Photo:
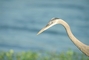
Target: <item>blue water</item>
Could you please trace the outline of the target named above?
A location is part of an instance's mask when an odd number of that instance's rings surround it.
[[[77,38],[82,42],[88,45],[89,45],[89,1],[87,0],[23,0],[25,1],[19,0],[0,0],[0,50],[4,50],[6,51],[12,49],[16,51],[21,51],[26,50],[24,51],[32,50],[36,50],[41,51],[39,50],[46,51],[56,51],[60,52],[61,51],[65,51],[69,48],[73,49],[75,51],[79,51],[79,50],[70,40],[67,35],[65,30],[63,26],[59,25],[57,25],[49,29],[40,35],[36,36],[37,32],[47,24],[51,18],[56,17],[60,18],[66,21],[70,26],[73,33],[76,37]]]

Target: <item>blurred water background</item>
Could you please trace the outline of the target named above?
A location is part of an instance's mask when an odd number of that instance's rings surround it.
[[[57,51],[59,52],[68,50],[69,47],[75,51],[79,51],[75,45],[71,42],[67,35],[65,30],[63,26],[59,25],[57,25],[49,29],[40,35],[36,36],[37,32],[47,24],[51,18],[56,17],[64,19],[70,26],[73,33],[80,41],[88,45],[89,45],[89,0],[0,0],[0,50],[9,51],[7,50],[13,49],[15,51],[26,51],[30,50],[39,51],[53,51],[53,52]]]

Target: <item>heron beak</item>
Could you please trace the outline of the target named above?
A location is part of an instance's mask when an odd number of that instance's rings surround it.
[[[38,36],[40,34],[49,28],[50,27],[46,26],[40,30],[37,34]]]
[[[46,27],[42,28],[37,34],[38,35],[42,33],[42,32],[46,30]]]
[[[48,23],[47,25],[38,32],[37,35],[41,34],[41,33],[54,25],[54,24],[49,25]]]

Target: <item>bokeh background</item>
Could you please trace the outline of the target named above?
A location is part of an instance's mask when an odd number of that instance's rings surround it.
[[[51,18],[55,17],[60,18],[64,20],[69,24],[74,35],[82,42],[88,45],[89,45],[89,0],[0,0],[0,50],[7,51],[11,49],[13,49],[15,51],[30,51],[28,50],[37,51],[50,51],[55,52],[55,51],[59,52],[68,50],[70,48],[75,51],[79,51],[76,46],[72,43],[67,35],[65,30],[63,26],[59,25],[57,25],[49,29],[40,35],[36,35],[38,31],[42,28],[49,22]]]

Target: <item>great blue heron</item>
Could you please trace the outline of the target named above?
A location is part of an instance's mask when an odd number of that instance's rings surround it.
[[[89,57],[89,46],[84,44],[85,43],[80,42],[72,33],[70,27],[66,22],[61,19],[57,18],[52,18],[50,22],[42,29],[39,31],[37,35],[42,33],[44,31],[53,26],[57,24],[59,24],[63,25],[66,30],[67,33],[70,39],[80,50],[81,51],[86,55]]]

